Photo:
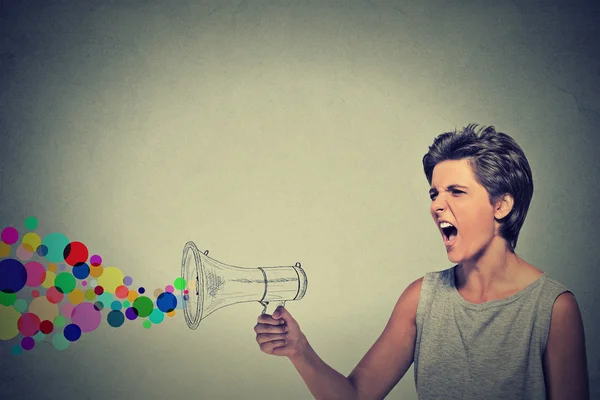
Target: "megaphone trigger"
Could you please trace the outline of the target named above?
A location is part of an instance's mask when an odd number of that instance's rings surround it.
[[[273,315],[273,314],[279,306],[285,307],[285,301],[260,301],[264,308],[262,312],[262,314]]]

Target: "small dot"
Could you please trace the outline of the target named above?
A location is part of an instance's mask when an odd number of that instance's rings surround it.
[[[138,290],[139,293],[141,294],[145,293],[145,289],[142,287],[141,286]]]
[[[129,286],[132,284],[133,280],[130,276],[126,276],[125,278],[124,276],[123,283],[124,285]]]
[[[29,216],[25,221],[25,227],[29,230],[34,230],[36,229],[38,225],[38,221],[35,217],[31,216]]]

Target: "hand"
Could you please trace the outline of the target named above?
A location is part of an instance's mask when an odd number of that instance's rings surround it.
[[[258,322],[254,328],[256,334],[256,338],[261,350],[267,354],[291,357],[301,355],[306,345],[307,341],[298,324],[289,312],[284,307],[279,306],[272,315],[262,314],[258,317]]]

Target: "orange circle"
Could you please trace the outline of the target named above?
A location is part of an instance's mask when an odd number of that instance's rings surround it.
[[[171,310],[173,311],[167,312],[167,314],[170,318],[171,317],[175,316],[176,313],[175,310]]]
[[[130,290],[128,295],[127,296],[127,300],[128,300],[133,303],[134,300],[138,298],[138,292],[134,290]]]
[[[52,272],[56,272],[57,270],[57,265],[55,263],[52,263],[48,264],[48,270]]]
[[[97,278],[101,276],[103,272],[103,268],[100,264],[100,266],[91,266],[90,269],[90,276]]]

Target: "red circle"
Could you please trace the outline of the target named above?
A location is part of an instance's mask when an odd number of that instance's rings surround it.
[[[48,320],[45,320],[40,323],[40,331],[45,334],[50,334],[53,330],[53,324],[52,322]]]
[[[99,296],[100,295],[104,292],[104,290],[102,286],[96,286],[94,289],[94,293]]]
[[[64,294],[58,290],[55,286],[53,286],[48,289],[46,293],[46,297],[50,303],[56,304],[62,301],[64,297]]]
[[[39,329],[40,325],[40,318],[36,314],[30,313],[22,314],[17,323],[18,329],[20,333],[24,336],[32,336],[36,334]]]
[[[31,294],[33,298],[36,298],[40,296],[40,292],[37,290],[32,290]]]
[[[64,258],[69,265],[74,266],[86,262],[88,258],[89,253],[87,247],[83,243],[79,242],[70,242],[65,248],[63,252]]]
[[[123,299],[127,298],[129,291],[128,287],[124,285],[121,285],[116,288],[115,293],[118,298]]]

